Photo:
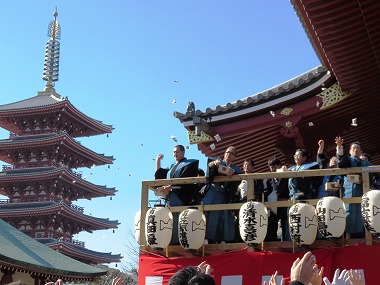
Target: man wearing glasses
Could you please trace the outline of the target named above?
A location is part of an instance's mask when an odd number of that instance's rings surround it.
[[[237,155],[236,149],[232,146],[231,146],[226,149],[223,159],[216,158],[212,159],[209,159],[207,175],[208,179],[208,188],[202,203],[206,205],[230,203],[236,192],[240,182],[236,181],[218,182],[213,183],[213,178],[216,176],[225,176],[230,177],[236,174],[242,174],[243,172],[240,168],[233,163]],[[214,211],[205,212],[206,218],[206,238],[210,244],[211,243],[226,241],[234,241],[235,237],[235,219],[232,210],[218,210]]]

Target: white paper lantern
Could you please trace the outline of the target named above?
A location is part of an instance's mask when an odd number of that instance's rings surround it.
[[[147,243],[152,247],[157,249],[161,249],[166,247],[170,244],[172,234],[173,226],[173,216],[169,209],[161,205],[156,205],[147,211],[145,219],[145,234]]]
[[[346,225],[346,218],[345,205],[341,198],[331,196],[329,197],[324,197],[319,200],[316,207],[318,220],[318,229],[321,235],[326,238],[335,237],[340,237],[344,233]]]
[[[240,235],[244,242],[251,244],[257,244],[262,242],[265,238],[267,233],[268,221],[268,213],[267,209],[264,204],[258,202],[250,201],[243,204],[240,209],[239,214],[239,225]]]
[[[181,212],[179,216],[178,229],[178,235],[179,241],[182,247],[186,249],[194,250],[198,249],[203,245],[205,237],[206,225],[206,219],[204,214],[200,211],[195,208],[190,208]]]
[[[372,233],[380,233],[380,190],[370,190],[362,196],[361,209],[362,216],[364,224],[367,230],[371,232]]]
[[[317,225],[318,225],[316,209],[312,205],[302,203],[298,203],[294,205],[289,209],[289,227],[290,235],[293,241],[299,245],[310,245],[315,241],[317,233]]]
[[[137,211],[139,212],[136,212],[134,220],[134,236],[137,243],[140,244],[140,233],[141,217],[141,210]]]

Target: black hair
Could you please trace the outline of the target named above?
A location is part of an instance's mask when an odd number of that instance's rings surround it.
[[[310,154],[307,150],[303,149],[298,149],[294,152],[296,153],[297,152],[301,152],[302,156],[307,158],[308,160],[311,156]]]
[[[215,282],[212,276],[203,272],[201,269],[195,266],[189,266],[184,268],[183,268],[178,271],[172,276],[168,282],[168,285],[215,285]]]
[[[251,158],[247,159],[245,159],[244,162],[249,162],[253,167],[254,165],[255,164],[253,159]]]
[[[354,142],[353,141],[350,145],[350,149],[352,146],[352,145],[356,144],[360,146],[360,149],[362,149],[361,143],[357,141]]]
[[[177,145],[173,148],[178,148],[183,152],[185,152],[185,149],[183,145]]]
[[[281,163],[280,159],[276,158],[277,157],[272,157],[268,159],[268,166],[281,165]]]

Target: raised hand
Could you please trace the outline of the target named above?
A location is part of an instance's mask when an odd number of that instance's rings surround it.
[[[212,272],[214,271],[210,265],[205,262],[207,261],[202,261],[204,262],[201,262],[198,266],[199,269],[206,274],[211,275]]]
[[[341,147],[343,145],[344,141],[342,137],[338,136],[335,138],[335,142],[338,147]]]
[[[324,283],[327,285],[349,285],[348,280],[349,276],[348,275],[349,271],[345,269],[342,272],[338,269],[337,268],[334,274],[334,278],[332,283],[329,281],[327,277],[323,278]]]
[[[365,283],[362,275],[360,271],[351,269],[348,273],[349,284],[352,285],[365,285]]]
[[[309,284],[314,274],[317,270],[315,266],[316,262],[316,259],[314,255],[309,251],[301,258],[303,259],[298,258],[295,260],[291,268],[291,272],[290,276],[292,282],[296,280],[304,284]]]
[[[324,269],[324,267],[321,267],[321,268],[319,271],[317,265],[315,265],[316,269],[316,272],[314,273],[312,278],[310,282],[311,285],[321,285],[322,283],[322,277]]]

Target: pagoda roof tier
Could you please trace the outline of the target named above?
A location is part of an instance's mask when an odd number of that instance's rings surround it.
[[[0,241],[1,245],[0,254],[0,265],[13,268],[17,271],[32,273],[55,279],[72,280],[79,280],[83,281],[88,280],[92,280],[98,276],[105,275],[107,271],[103,269],[97,268],[73,259],[50,248],[31,238],[0,219]]]
[[[72,207],[63,201],[42,201],[40,202],[30,202],[8,203],[1,204],[0,211],[0,218],[7,220],[7,219],[20,217],[22,218],[29,217],[48,216],[53,218],[53,216],[64,218],[82,224],[84,230],[91,233],[95,230],[99,230],[116,228],[120,223],[116,220],[112,221],[107,218],[97,218],[90,215],[86,215],[76,207]]]
[[[77,192],[77,195],[71,200],[76,200],[81,198],[90,199],[100,197],[114,196],[117,191],[115,188],[107,188],[106,186],[96,185],[82,178],[82,175],[75,173],[66,167],[62,166],[61,167],[49,166],[50,167],[27,168],[17,168],[7,169],[0,173],[0,194],[7,196],[9,196],[9,193],[4,192],[8,185],[13,185],[17,183],[32,184],[46,182],[51,184],[56,188],[58,184],[71,190],[69,192]],[[54,184],[57,184],[55,187]]]
[[[49,160],[53,160],[58,163],[66,164],[71,168],[87,167],[89,168],[95,165],[99,165],[112,164],[114,159],[112,156],[106,156],[103,154],[99,154],[82,145],[76,140],[72,138],[65,132],[60,132],[58,133],[42,134],[30,135],[12,136],[8,139],[0,140],[0,160],[1,160],[10,164],[16,164],[19,157],[27,151],[29,155],[28,158],[34,158],[35,162],[28,162],[31,164],[45,164],[50,162],[41,160],[37,162],[35,156],[43,157],[43,151],[49,156]]]
[[[3,105],[0,105],[0,120],[2,128],[16,134],[29,133],[44,133],[55,130],[68,132],[71,137],[80,137],[111,133],[114,128],[110,125],[105,124],[86,115],[80,111],[66,98],[61,98],[55,93],[41,93],[34,97],[16,102]],[[28,132],[25,128],[41,122],[47,127],[43,129],[39,128],[32,130],[29,128]],[[33,120],[31,123],[29,119]]]
[[[87,248],[74,245],[74,244],[63,241],[55,240],[44,244],[50,248],[60,252],[75,259],[88,264],[98,264],[118,262],[123,258],[120,254],[116,254],[99,252],[87,249]]]

